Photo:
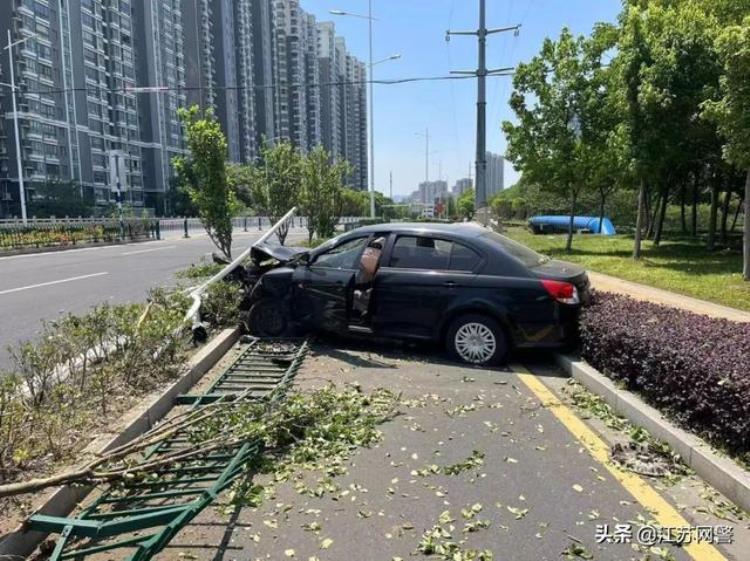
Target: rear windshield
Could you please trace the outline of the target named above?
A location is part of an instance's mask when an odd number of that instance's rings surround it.
[[[535,267],[543,264],[549,261],[549,258],[544,256],[521,244],[509,238],[494,232],[489,232],[481,236],[500,246],[505,252],[519,260],[528,267]]]

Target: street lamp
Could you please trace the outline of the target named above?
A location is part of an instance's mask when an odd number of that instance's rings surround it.
[[[12,51],[13,47],[21,44],[29,40],[39,37],[38,33],[17,41],[13,42],[10,28],[7,33],[8,43],[3,49],[8,51],[11,84],[2,84],[10,87],[11,92],[15,138],[16,154],[17,162],[22,221],[25,226],[27,223],[27,214],[25,188],[23,174],[19,127],[16,96],[15,73]]]
[[[373,77],[374,66],[383,62],[399,59],[401,55],[393,55],[381,61],[373,62],[373,22],[377,20],[373,16],[373,11],[372,0],[368,0],[368,15],[358,14],[340,10],[330,10],[331,15],[353,17],[367,20],[369,28],[369,109],[370,116],[369,121],[370,153],[370,172],[369,176],[370,186],[370,217],[375,219],[375,174],[374,157],[375,153],[374,144],[374,75]]]
[[[394,60],[396,60],[400,59],[402,55],[400,54],[394,54],[384,59],[372,63],[372,66],[376,66],[382,63]]]

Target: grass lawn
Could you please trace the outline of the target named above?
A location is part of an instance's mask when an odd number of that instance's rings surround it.
[[[573,244],[573,251],[570,255],[565,252],[566,235],[534,235],[524,227],[513,226],[506,229],[506,235],[548,256],[578,263],[593,271],[710,301],[739,309],[750,311],[750,283],[742,281],[742,257],[739,252],[719,251],[709,254],[701,244],[687,238],[662,241],[661,247],[654,247],[650,241],[644,242],[641,263],[632,260],[633,238],[628,236],[611,236],[576,235]]]

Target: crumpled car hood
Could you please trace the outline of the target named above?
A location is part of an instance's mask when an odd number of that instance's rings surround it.
[[[257,265],[271,259],[277,260],[282,264],[286,264],[302,254],[307,253],[309,250],[305,248],[281,246],[270,246],[263,244],[252,247],[250,256],[253,262]]]

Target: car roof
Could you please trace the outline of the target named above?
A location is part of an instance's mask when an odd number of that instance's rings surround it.
[[[478,237],[488,232],[478,224],[468,222],[464,223],[441,223],[419,222],[412,223],[404,222],[393,222],[366,226],[353,230],[348,234],[359,233],[383,233],[387,232],[391,233],[414,234],[431,234],[435,235],[448,234],[458,237],[471,238]]]

